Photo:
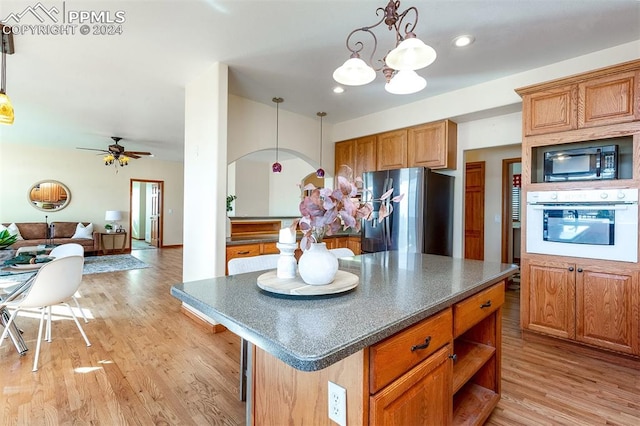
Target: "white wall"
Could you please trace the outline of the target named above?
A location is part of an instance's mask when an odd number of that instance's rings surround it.
[[[130,179],[161,180],[165,182],[165,213],[163,220],[165,245],[182,245],[183,163],[157,160],[153,158],[133,159],[127,167],[104,166],[102,157],[90,152],[73,149],[50,148],[25,144],[10,144],[3,142],[0,145],[0,222],[37,222],[44,221],[47,214],[49,221],[86,221],[94,223],[99,230],[103,230],[105,222],[104,217],[106,210],[121,210],[125,218],[119,223],[128,229],[130,202]],[[71,191],[71,201],[65,209],[54,213],[37,210],[27,202],[27,192],[36,181],[51,179],[64,183]],[[174,213],[168,214],[170,208]]]
[[[228,164],[250,153],[266,149],[274,149],[276,142],[276,111],[275,104],[269,105],[252,101],[229,94],[229,112],[227,162]],[[309,117],[287,111],[282,108],[286,103],[286,98],[279,108],[278,129],[278,143],[279,149],[286,150],[307,162],[315,169],[319,166],[320,144],[320,120],[317,116]],[[325,118],[323,126],[323,139],[322,166],[328,174],[333,174],[334,143],[335,139],[331,135],[333,126],[327,123]]]
[[[224,275],[225,269],[225,259],[227,162],[228,92],[228,67],[220,63],[215,63],[185,86],[185,96],[184,215],[185,213],[183,255],[183,281],[190,281]]]
[[[299,159],[290,159],[282,162],[283,166],[282,172],[277,174],[273,173],[270,174],[269,183],[270,200],[269,207],[269,215],[274,216],[300,216],[299,206],[301,199],[301,187],[299,186],[305,177],[316,170],[307,163]]]
[[[488,261],[501,262],[502,212],[502,160],[509,158],[519,158],[521,155],[521,144],[470,150],[466,151],[465,156],[465,162],[472,162],[485,161],[485,198],[484,213],[485,217],[484,236],[484,259]]]

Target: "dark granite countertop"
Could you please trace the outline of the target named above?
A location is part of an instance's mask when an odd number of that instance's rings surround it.
[[[359,275],[359,286],[347,293],[329,298],[303,299],[277,297],[258,288],[256,280],[264,271],[176,284],[171,289],[171,294],[185,303],[224,325],[230,330],[297,369],[305,371],[320,370],[350,355],[422,320],[517,272],[517,265],[459,259],[441,256],[392,252],[380,252],[340,260],[340,269]]]

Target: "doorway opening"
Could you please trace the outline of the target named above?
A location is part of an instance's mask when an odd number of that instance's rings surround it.
[[[502,228],[501,261],[504,263],[513,263],[520,266],[521,240],[521,213],[522,209],[521,190],[521,158],[509,158],[502,161]],[[511,277],[508,283],[508,288],[513,289],[519,289],[520,279],[519,272]]]
[[[139,179],[130,179],[130,221],[129,225],[130,233],[130,246],[132,250],[149,249],[161,248],[163,245],[163,227],[164,181]]]

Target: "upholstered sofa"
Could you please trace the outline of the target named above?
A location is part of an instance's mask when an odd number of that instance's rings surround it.
[[[100,246],[100,236],[99,232],[92,232],[92,238],[72,238],[76,232],[77,226],[79,222],[52,222],[48,224],[54,226],[53,244],[78,243],[84,247],[85,253],[98,253]],[[52,242],[47,239],[47,224],[44,222],[37,222],[33,223],[15,223],[20,233],[22,239],[18,239],[15,243],[8,247],[10,249],[16,249],[27,246],[35,246]],[[8,228],[10,224],[3,224]],[[83,223],[84,227],[90,224]]]

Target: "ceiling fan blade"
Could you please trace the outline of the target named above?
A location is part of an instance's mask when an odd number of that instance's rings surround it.
[[[139,155],[137,156],[144,155],[153,155],[149,152],[133,151],[125,151],[124,154],[129,156],[134,155]]]
[[[109,153],[110,152],[102,149],[98,149],[88,148],[77,147],[77,149],[86,150],[97,151],[105,153]]]
[[[126,152],[123,154],[128,157],[133,159],[137,159],[141,158],[141,157],[135,154],[130,153]]]

